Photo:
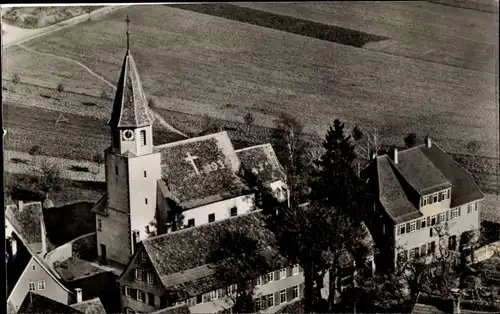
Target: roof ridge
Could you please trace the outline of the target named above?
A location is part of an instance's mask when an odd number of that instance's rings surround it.
[[[248,150],[262,147],[266,147],[271,146],[271,147],[273,146],[269,143],[266,143],[262,144],[258,144],[253,146],[245,147],[234,151],[238,153],[239,152]]]
[[[141,242],[145,243],[154,240],[168,237],[169,235],[192,231],[193,229],[197,229],[211,225],[211,226],[218,225],[229,220],[234,220],[241,217],[248,216],[255,213],[262,212],[261,208],[253,211],[242,214],[235,216],[230,217],[210,223],[204,224],[197,226],[182,229],[156,236],[147,238],[141,241]]]

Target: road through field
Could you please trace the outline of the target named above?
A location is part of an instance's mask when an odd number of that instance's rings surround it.
[[[7,48],[12,45],[20,44],[27,41],[52,33],[88,20],[89,16],[88,14],[83,14],[43,28],[37,29],[26,29],[2,23],[2,30],[6,32],[2,35],[2,44],[3,48]],[[123,8],[127,7],[127,5],[120,6],[108,6],[91,12],[90,18],[96,18]]]

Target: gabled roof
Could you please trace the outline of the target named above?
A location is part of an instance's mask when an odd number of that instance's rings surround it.
[[[258,241],[266,248],[262,253],[265,258],[277,269],[286,264],[285,259],[274,249],[270,247],[274,241],[274,236],[264,225],[261,212],[254,212],[203,225],[190,228],[146,239],[141,242],[164,287],[171,292],[176,292],[179,296],[187,297],[219,288],[218,284],[213,277],[215,273],[214,267],[206,262],[214,243],[218,240],[218,236],[224,232],[233,231],[241,232]]]
[[[421,145],[398,152],[398,164],[386,155],[378,156],[375,160],[377,170],[366,173],[371,174],[370,181],[374,176],[377,181],[379,198],[386,211],[395,222],[399,223],[420,217],[418,199],[414,201],[415,195],[427,195],[451,187],[451,196],[450,207],[457,207],[484,197],[474,181],[471,175],[450,156],[434,143],[430,146]]]
[[[379,200],[391,218],[397,223],[423,216],[420,212],[409,199],[402,186],[405,184],[397,174],[397,170],[390,159],[385,155],[376,158],[379,192]]]
[[[42,237],[46,236],[42,234],[42,225],[43,221],[42,202],[34,202],[22,204],[20,209],[17,205],[7,205],[6,207],[5,216],[16,229],[21,233],[28,244],[32,245],[41,244],[42,242]]]
[[[222,132],[161,145],[153,149],[161,154],[161,169],[163,182],[172,195],[172,199],[176,200],[182,208],[188,209],[241,195],[245,186],[237,174],[240,169],[240,162],[226,131]]]
[[[183,303],[184,304],[177,305],[163,309],[150,313],[151,314],[190,314],[189,308],[187,304]]]
[[[67,305],[63,304],[51,299],[33,292],[28,292],[23,302],[19,308],[18,313],[28,314],[29,313],[38,314],[42,313],[73,314],[81,314],[83,313]]]
[[[123,63],[121,72],[116,91],[111,118],[107,124],[114,128],[134,128],[152,125],[154,119],[153,115],[149,111],[147,98],[144,92],[136,65],[134,59],[129,50],[127,50]]]
[[[96,203],[93,209],[92,210],[93,212],[106,216],[108,215],[108,200],[107,193],[105,193]]]
[[[267,143],[267,144],[258,145],[237,150],[235,150],[241,162],[241,165],[244,170],[252,173],[258,177],[263,183],[269,183],[281,180],[285,181],[285,175],[284,170],[279,162],[271,144]]]
[[[85,314],[106,314],[106,312],[102,304],[100,299],[98,297],[96,298],[71,305],[71,307]]]
[[[59,280],[59,276],[53,272],[43,259],[39,257],[37,253],[28,245],[22,234],[19,233],[19,231],[15,225],[12,225],[13,231],[14,233],[21,242],[22,246],[26,249],[31,256],[31,258],[35,260],[46,273],[64,290],[73,296],[74,293],[70,290]],[[16,284],[19,278],[15,278]],[[25,267],[30,263],[29,262],[23,267]],[[7,216],[6,219],[10,219]],[[18,251],[20,249],[18,245]]]

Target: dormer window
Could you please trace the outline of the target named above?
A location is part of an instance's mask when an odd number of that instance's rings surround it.
[[[422,206],[424,206],[428,205],[429,199],[429,197],[428,196],[424,196],[422,199]]]
[[[434,193],[432,196],[433,202],[434,203],[438,202],[438,193]]]
[[[445,193],[445,199],[449,199],[451,197],[449,196],[450,190],[447,190],[443,193]]]

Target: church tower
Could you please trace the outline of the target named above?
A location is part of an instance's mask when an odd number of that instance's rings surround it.
[[[160,154],[154,152],[152,128],[154,118],[148,107],[147,98],[144,92],[136,65],[129,48],[129,33],[128,28],[129,20],[127,15],[127,49],[124,59],[116,91],[111,117],[108,122],[111,132],[111,146],[105,151],[106,182],[107,184],[106,209],[104,214],[96,212],[97,236],[98,253],[102,260],[112,260],[121,264],[127,264],[134,251],[135,244],[145,238],[149,223],[155,219],[156,207],[156,188],[157,180],[161,178]]]

